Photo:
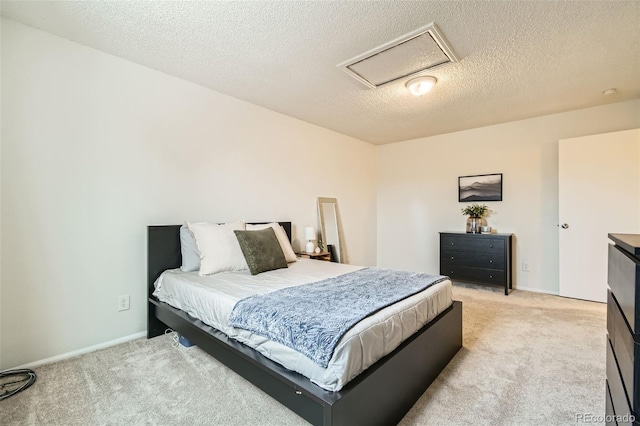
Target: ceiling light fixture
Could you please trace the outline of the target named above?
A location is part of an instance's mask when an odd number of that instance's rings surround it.
[[[424,76],[409,80],[406,84],[406,86],[411,93],[416,96],[421,96],[429,92],[433,87],[437,81],[435,77],[428,76]]]

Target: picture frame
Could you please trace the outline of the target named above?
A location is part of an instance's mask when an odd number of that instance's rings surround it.
[[[496,173],[492,174],[476,175],[462,176],[458,177],[458,188],[459,202],[502,201],[502,173]]]

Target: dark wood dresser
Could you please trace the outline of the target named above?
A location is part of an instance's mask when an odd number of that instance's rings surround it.
[[[607,329],[608,335],[606,364],[606,425],[633,425],[640,426],[640,259],[640,234],[609,234],[609,238],[616,244],[610,244],[608,250],[608,276]]]
[[[440,274],[448,276],[453,280],[466,281],[483,284],[504,286],[505,295],[509,295],[509,290],[512,286],[512,234],[474,234],[455,232],[440,232]]]

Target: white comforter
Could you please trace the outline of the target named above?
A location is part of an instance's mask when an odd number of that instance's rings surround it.
[[[321,280],[357,270],[363,267],[306,259],[289,264],[289,268],[266,272],[253,276],[248,271],[223,273],[202,277],[195,272],[183,272],[178,269],[166,271],[158,278],[154,294],[158,299],[186,312],[235,339],[251,347],[280,364],[309,378],[320,387],[332,391],[340,390],[344,385],[378,360],[395,349],[399,344],[452,304],[451,281],[445,281],[432,286],[422,292],[384,309],[358,323],[345,334],[338,344],[327,368],[323,368],[294,350],[248,331],[228,326],[228,318],[236,302],[245,297]]]

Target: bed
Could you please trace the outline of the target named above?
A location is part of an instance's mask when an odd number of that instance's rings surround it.
[[[172,328],[312,424],[320,425],[367,424],[391,424],[399,421],[456,353],[462,345],[462,308],[460,302],[455,302],[387,355],[358,375],[338,391],[329,391],[311,382],[309,378],[286,368],[185,312],[160,301],[153,296],[154,282],[165,271],[179,267],[181,263],[179,225],[148,227],[148,338],[154,337],[164,333],[167,328]],[[280,222],[290,240],[291,234],[291,222]]]

